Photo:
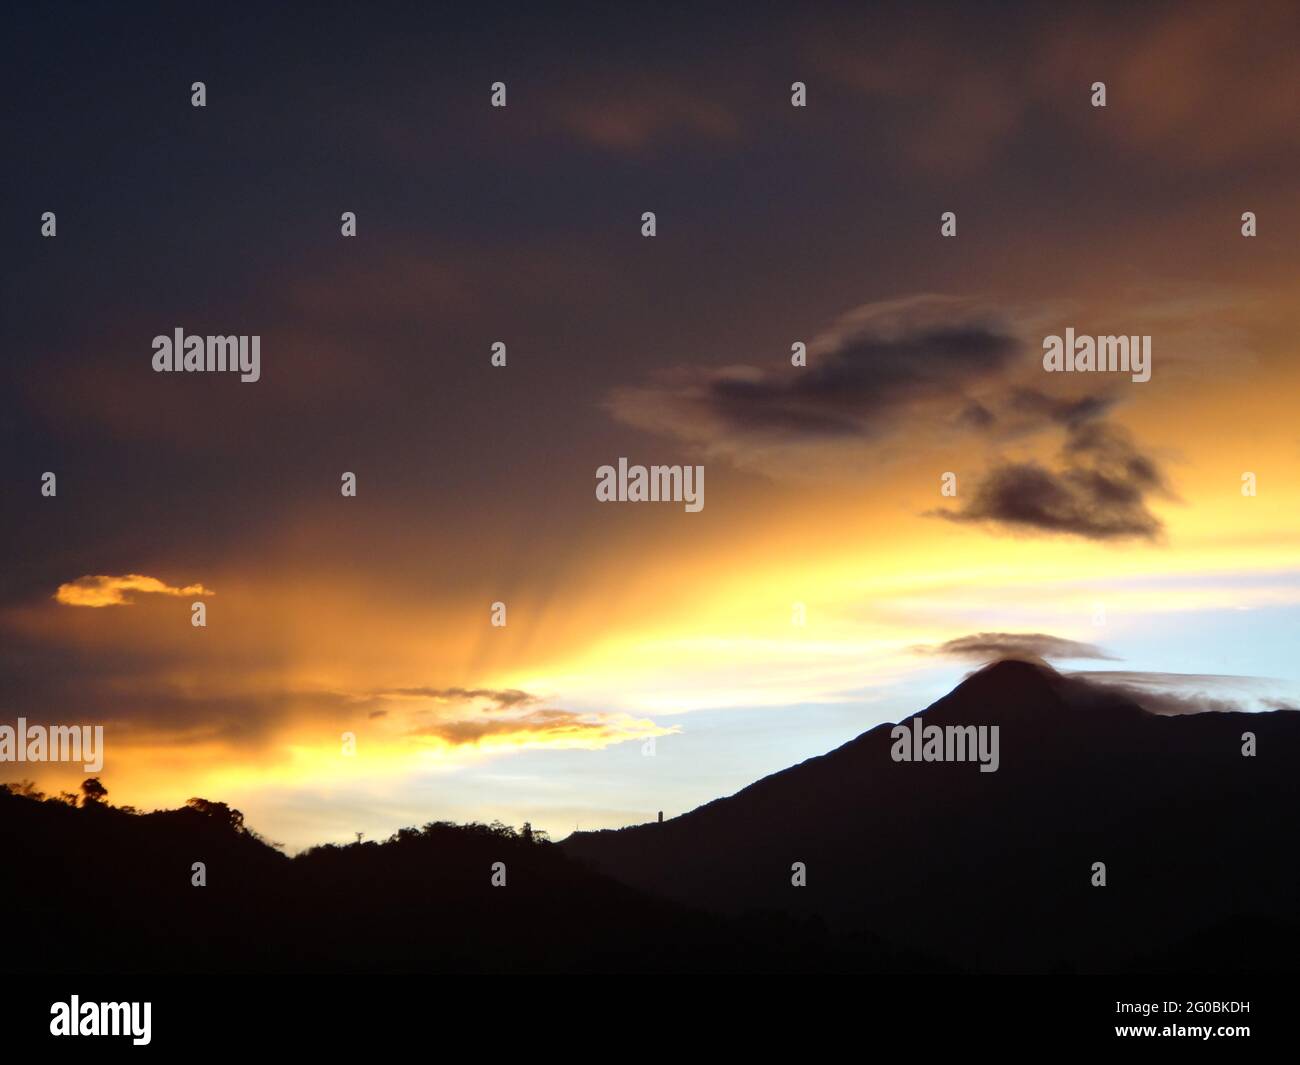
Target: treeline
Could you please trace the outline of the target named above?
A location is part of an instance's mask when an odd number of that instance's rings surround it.
[[[239,809],[197,797],[181,809],[143,813],[110,806],[106,791],[88,781],[78,796],[45,796],[24,784],[0,789],[0,900],[10,914],[22,914],[0,964],[0,972],[403,972],[407,973],[594,972],[910,971],[935,967],[924,959],[889,951],[871,937],[833,938],[821,923],[772,913],[725,918],[642,893],[590,870],[529,825],[428,823],[420,828],[403,828],[385,840],[322,845],[290,858],[248,827]]]

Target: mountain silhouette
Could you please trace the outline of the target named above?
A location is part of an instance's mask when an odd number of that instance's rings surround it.
[[[577,833],[558,844],[505,825],[435,823],[401,830],[385,841],[316,847],[291,859],[263,840],[226,804],[194,798],[185,809],[142,814],[112,806],[98,780],[86,781],[82,805],[19,787],[0,788],[0,901],[10,919],[0,970],[11,972],[611,972],[1290,971],[1300,944],[1294,913],[1300,713],[1159,715],[1113,692],[1038,664],[1007,660],[980,671],[917,716],[928,726],[999,727],[998,769],[981,773],[978,762],[895,762],[889,724],[675,819],[616,831]],[[1245,731],[1256,736],[1256,756],[1241,755]],[[1096,862],[1106,863],[1106,886],[1092,886]],[[795,862],[806,867],[806,887],[791,883]],[[195,862],[203,863],[206,886],[193,885]],[[504,866],[505,886],[492,885],[497,862]]]
[[[574,833],[561,846],[592,869],[658,896],[723,914],[774,912],[822,920],[840,936],[870,930],[970,970],[1049,972],[1063,971],[1292,969],[1299,939],[1296,924],[1300,714],[1290,712],[1159,715],[1098,684],[1061,675],[1042,663],[1005,660],[980,670],[918,715],[926,726],[999,726],[1000,754],[997,772],[980,772],[976,762],[905,762],[892,759],[891,725],[882,725],[841,746],[674,819],[620,830]],[[1105,863],[1106,886],[1093,886],[1093,863]],[[1256,735],[1256,755],[1242,756],[1245,732]],[[806,867],[806,886],[792,886],[795,862]]]

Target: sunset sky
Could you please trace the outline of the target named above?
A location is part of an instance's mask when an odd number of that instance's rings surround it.
[[[104,724],[109,800],[154,809],[199,795],[238,806],[255,829],[292,850],[438,819],[528,821],[554,835],[675,815],[926,706],[983,659],[949,643],[978,633],[1044,634],[1081,645],[1047,656],[1065,670],[1107,671],[1166,710],[1300,706],[1300,300],[1300,8],[1177,3],[1112,14],[1010,6],[775,6],[639,17],[605,6],[477,20],[417,4],[361,31],[347,13],[213,15],[200,33],[193,12],[26,13],[2,49],[9,154],[2,226],[0,457],[0,723]],[[152,337],[175,330],[261,336],[261,378],[152,372]],[[619,460],[705,466],[705,508],[596,501],[596,469]],[[1152,336],[1152,376],[1044,373],[1042,339],[1065,332]],[[0,763],[0,778],[73,789],[81,767]],[[507,83],[508,107],[490,107],[492,82]],[[340,236],[341,212],[357,212],[357,237]],[[790,366],[792,343],[808,344],[808,367]],[[790,106],[793,81],[807,83],[807,108]],[[208,106],[190,107],[193,81],[206,82]],[[957,213],[957,237],[940,236],[942,212]],[[494,341],[508,345],[507,367],[489,365]],[[57,237],[40,236],[44,211],[57,213]],[[492,602],[507,603],[507,626],[490,625]],[[643,211],[657,213],[657,236],[641,237]],[[356,472],[357,497],[340,496],[343,472]],[[40,495],[43,472],[57,473],[57,497]]]

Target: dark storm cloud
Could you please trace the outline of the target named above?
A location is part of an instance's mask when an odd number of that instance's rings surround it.
[[[1033,461],[999,463],[978,479],[970,501],[958,510],[939,508],[930,515],[961,523],[988,524],[1018,531],[1073,535],[1095,540],[1136,539],[1157,540],[1164,529],[1161,521],[1148,509],[1151,496],[1173,496],[1156,462],[1140,452],[1128,434],[1118,427],[1104,422],[1071,422],[1058,467],[1053,469]]]
[[[934,295],[915,295],[904,299],[867,305],[849,313],[809,346],[806,368],[786,364],[738,365],[672,371],[655,384],[615,390],[606,407],[623,421],[739,453],[747,444],[790,446],[846,439],[876,438],[902,428],[913,428],[916,415],[1000,439],[1054,429],[1069,430],[1085,442],[1085,426],[1102,420],[1117,403],[1117,394],[1104,392],[1065,396],[1014,383],[1016,373],[1036,372],[1037,362],[1027,357],[1029,326],[1011,315],[968,299]]]
[[[770,377],[759,380],[712,379],[707,386],[704,399],[714,413],[736,430],[763,434],[848,433],[869,434],[875,422],[915,399],[952,392],[963,384],[1002,368],[1019,347],[1013,338],[987,327],[944,327],[931,324],[907,336],[874,336],[870,332],[848,339],[842,347],[819,358],[806,372],[782,379]]]
[[[1127,432],[1106,420],[1118,399],[1112,391],[1059,396],[1015,381],[1037,371],[1036,360],[1022,359],[1030,326],[969,300],[923,295],[862,307],[846,316],[809,348],[807,367],[731,367],[677,371],[657,385],[617,390],[606,406],[618,419],[701,446],[741,464],[777,466],[804,448],[818,448],[846,470],[861,465],[860,442],[893,434],[929,434],[952,426],[970,435],[994,457],[962,507],[933,509],[929,515],[959,523],[982,524],[1025,532],[1078,535],[1089,539],[1158,538],[1164,527],[1148,506],[1153,495],[1173,496],[1157,463],[1142,452]],[[1050,432],[1066,436],[1054,464],[1035,459],[1005,460],[997,457],[994,444]]]
[[[923,646],[915,648],[920,652],[983,661],[1022,657],[1045,660],[1058,659],[1089,659],[1112,660],[1112,656],[1093,645],[1041,633],[1014,633],[982,632],[947,641],[937,646]]]
[[[868,305],[848,314],[808,347],[808,365],[735,366],[675,371],[656,384],[613,391],[606,406],[620,420],[736,453],[751,443],[794,446],[844,438],[874,438],[896,429],[900,420],[919,407],[937,405],[949,409],[951,418],[972,407],[964,390],[1002,375],[1019,355],[1023,344],[998,314],[969,300],[920,294],[901,300]]]

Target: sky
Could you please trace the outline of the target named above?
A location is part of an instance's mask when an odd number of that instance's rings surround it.
[[[247,7],[20,10],[1,48],[7,166],[0,255],[0,723],[104,724],[109,800],[151,810],[200,796],[238,806],[255,829],[292,850],[440,819],[526,821],[555,835],[676,815],[928,705],[989,657],[1015,652],[1107,678],[1167,712],[1300,706],[1300,425],[1295,416],[1300,225],[1300,14],[1294,6],[1173,3],[1128,10],[1070,5],[709,5],[693,8],[392,5],[299,16]],[[174,331],[260,336],[261,377],[153,372],[153,340]],[[1151,377],[1044,371],[1043,339],[1066,331],[1151,337]],[[597,469],[619,461],[705,467],[705,506],[597,501]],[[0,778],[75,789],[81,766],[0,763]]]

